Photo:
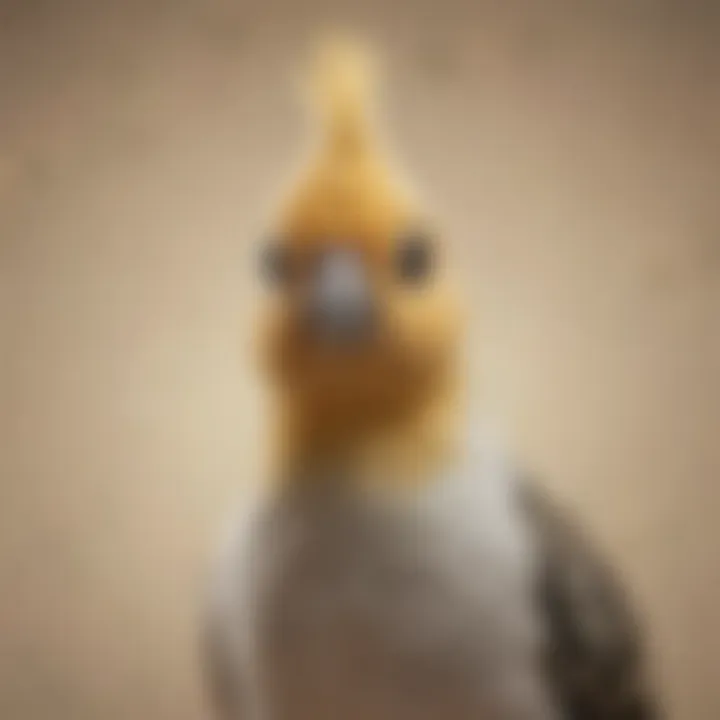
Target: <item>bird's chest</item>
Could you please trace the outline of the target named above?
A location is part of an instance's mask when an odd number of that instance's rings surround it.
[[[497,525],[499,507],[490,523],[479,511],[467,512],[462,492],[403,503],[367,503],[346,498],[299,499],[274,508],[257,537],[257,552],[263,567],[255,578],[253,662],[262,692],[263,716],[295,720],[333,718],[406,718],[474,717],[493,703],[493,694],[487,688],[501,686],[503,669],[526,642],[531,619],[522,601],[525,573],[520,543],[506,525]]]

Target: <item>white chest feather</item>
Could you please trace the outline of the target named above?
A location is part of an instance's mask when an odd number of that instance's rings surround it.
[[[509,481],[498,468],[479,464],[450,473],[439,483],[419,492],[380,497],[338,490],[339,483],[320,484],[254,505],[221,569],[223,587],[218,608],[232,645],[238,675],[251,690],[258,717],[251,720],[477,720],[523,720],[551,718],[535,668],[536,629],[529,590],[531,558],[511,503]]]

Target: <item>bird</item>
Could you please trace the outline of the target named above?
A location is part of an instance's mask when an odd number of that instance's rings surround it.
[[[647,674],[643,634],[624,584],[581,527],[485,429],[470,399],[466,309],[449,261],[442,230],[396,162],[381,123],[378,54],[356,41],[334,36],[319,44],[305,78],[313,131],[309,152],[276,208],[258,253],[257,271],[268,289],[257,311],[254,352],[270,410],[267,430],[273,450],[262,479],[249,487],[209,572],[201,632],[203,664],[211,708],[219,720],[654,720],[658,717]]]

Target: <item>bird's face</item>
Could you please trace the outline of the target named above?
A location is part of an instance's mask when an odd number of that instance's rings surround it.
[[[314,183],[312,191],[299,198],[281,231],[265,243],[261,251],[261,270],[270,291],[260,322],[262,363],[276,387],[294,396],[356,407],[371,405],[390,407],[437,384],[456,355],[460,328],[458,310],[447,278],[440,240],[434,231],[394,198],[377,178],[354,174],[352,186],[339,193],[336,184]]]

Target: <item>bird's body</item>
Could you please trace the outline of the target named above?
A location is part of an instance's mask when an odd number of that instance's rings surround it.
[[[216,656],[225,658],[221,676],[234,678],[231,686],[253,688],[233,698],[231,691],[223,695],[228,718],[254,718],[249,709],[254,707],[259,720],[475,720],[482,718],[509,720],[549,720],[555,717],[539,662],[541,635],[532,589],[534,562],[510,476],[486,446],[470,446],[456,466],[448,468],[443,478],[421,489],[361,490],[338,470],[321,479],[287,485],[278,492],[260,494],[246,510],[220,566],[210,620],[215,626]]]
[[[331,475],[325,481],[290,485],[287,492],[259,492],[243,503],[217,561],[206,608],[205,647],[213,700],[221,720],[304,720],[308,718],[423,720],[454,718],[593,720],[654,720],[658,712],[648,693],[640,633],[622,584],[585,536],[533,481],[516,474],[491,445],[470,446],[464,464],[422,492],[376,495],[352,491],[353,484]]]
[[[204,634],[213,698],[223,720],[649,720],[652,716],[642,697],[638,645],[621,590],[574,530],[535,493],[528,493],[507,461],[468,416],[463,365],[463,314],[444,260],[440,238],[415,200],[398,184],[369,122],[366,77],[357,56],[342,49],[326,55],[318,77],[324,132],[313,162],[283,207],[267,257],[275,291],[262,307],[259,341],[261,363],[275,411],[275,466],[261,489],[247,501],[214,578]]]

